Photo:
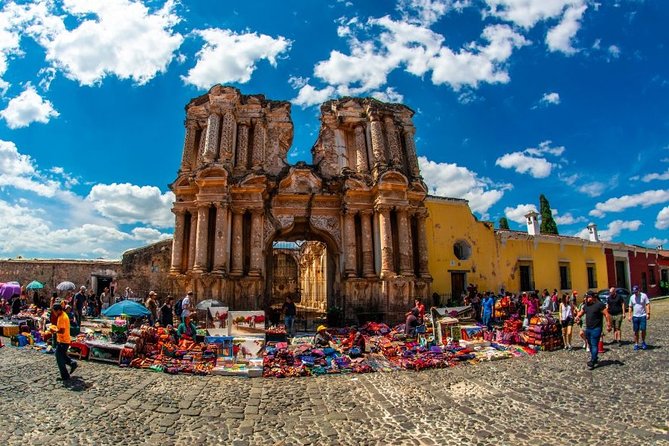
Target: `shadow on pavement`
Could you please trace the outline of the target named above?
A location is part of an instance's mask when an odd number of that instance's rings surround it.
[[[625,363],[619,360],[602,360],[597,364],[597,368],[605,367],[607,366],[614,365],[623,366],[626,364]]]
[[[64,387],[71,391],[80,392],[92,387],[92,384],[88,384],[80,377],[72,377],[64,386]]]

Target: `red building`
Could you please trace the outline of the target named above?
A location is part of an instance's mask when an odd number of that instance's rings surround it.
[[[662,274],[667,275],[667,266],[663,265],[668,260],[659,254],[658,250],[644,247],[614,243],[604,243],[609,287],[621,287],[629,290],[637,284],[649,297],[655,297],[663,295],[660,285]]]

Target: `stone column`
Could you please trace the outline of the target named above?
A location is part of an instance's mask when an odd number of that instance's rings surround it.
[[[373,164],[375,168],[387,165],[386,156],[386,150],[383,132],[383,125],[378,115],[374,113],[370,117],[371,121],[370,126],[372,147],[372,151],[374,156]]]
[[[203,156],[203,160],[208,163],[213,162],[217,158],[219,139],[220,117],[217,113],[212,112],[208,118],[206,133],[205,138],[205,143]]]
[[[185,221],[185,210],[181,209],[172,209],[172,212],[176,215],[174,234],[172,249],[171,265],[170,270],[170,274],[180,274],[182,271],[183,250]]]
[[[416,151],[414,138],[415,132],[415,128],[411,127],[405,127],[404,130],[403,135],[405,143],[406,151],[407,166],[409,170],[410,177],[415,178],[420,176],[420,170],[418,164],[417,155]]]
[[[364,129],[362,125],[358,125],[355,129],[355,136],[356,158],[356,168],[358,173],[366,173],[368,170],[368,168],[366,140]]]
[[[346,277],[357,277],[356,252],[355,227],[355,212],[350,209],[344,209],[344,225],[345,255],[345,273]]]
[[[362,267],[363,277],[375,277],[374,257],[373,244],[372,215],[373,214],[371,210],[360,210],[362,239],[362,259],[363,263]]]
[[[236,276],[241,276],[243,273],[243,216],[245,212],[245,208],[232,208],[233,217],[232,222],[232,237],[231,260],[231,269],[230,274]]]
[[[249,276],[257,277],[261,275],[262,267],[262,254],[263,216],[264,210],[261,208],[251,209],[252,217],[250,235],[251,233],[250,248],[250,261]]]
[[[379,221],[381,249],[381,277],[383,278],[394,273],[394,268],[392,238],[392,230],[390,214],[390,207],[384,206],[376,206],[376,212],[379,217]]]
[[[189,242],[189,247],[187,268],[189,271],[193,269],[195,261],[197,230],[198,214],[193,212],[194,208],[190,210],[191,219],[190,223]]]
[[[218,273],[224,273],[227,269],[227,258],[226,254],[227,248],[227,230],[226,226],[227,218],[227,213],[228,207],[226,203],[216,203],[216,218],[215,237],[214,260],[214,265],[213,270]]]
[[[234,114],[229,110],[224,113],[221,125],[221,135],[219,147],[219,155],[218,159],[224,162],[229,162],[231,159],[233,151],[234,153],[236,130],[236,123]]]
[[[254,168],[261,168],[264,161],[265,133],[264,124],[259,120],[255,122],[253,139],[252,166]]]
[[[392,165],[399,166],[401,163],[401,156],[398,136],[396,128],[392,116],[386,116],[384,119],[386,135],[387,137],[390,159]]]
[[[417,240],[419,256],[418,262],[419,264],[419,273],[420,277],[428,278],[431,277],[428,268],[428,257],[427,238],[426,225],[427,211],[423,210],[416,213],[417,221]]]
[[[193,165],[193,153],[195,149],[195,141],[197,129],[197,121],[188,119],[186,125],[186,132],[183,149],[182,155],[181,170],[188,170],[192,169]]]
[[[193,272],[201,273],[207,271],[207,247],[209,211],[209,203],[204,204],[199,204],[198,207],[197,234],[196,239],[195,262],[193,268]]]
[[[410,233],[410,227],[408,223],[408,213],[406,209],[401,209],[397,211],[397,223],[399,252],[400,268],[400,275],[413,275],[413,271],[411,261],[411,255],[412,249]]]
[[[247,123],[239,123],[238,127],[237,142],[237,149],[235,161],[235,168],[242,170],[246,170],[247,166],[248,151],[248,147],[249,127]]]

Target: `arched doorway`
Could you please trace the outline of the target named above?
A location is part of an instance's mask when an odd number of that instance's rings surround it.
[[[265,308],[270,309],[272,313],[269,317],[278,321],[281,316],[280,312],[286,296],[290,296],[298,307],[297,329],[312,330],[317,325],[324,322],[328,315],[328,311],[339,306],[339,254],[335,243],[326,233],[312,227],[306,219],[296,219],[289,228],[279,231],[273,236],[268,244],[265,256],[266,261]]]

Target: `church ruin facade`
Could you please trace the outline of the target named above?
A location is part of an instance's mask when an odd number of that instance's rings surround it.
[[[392,321],[409,308],[414,297],[428,298],[430,292],[425,221],[427,214],[424,201],[428,191],[420,176],[414,141],[413,111],[404,105],[384,103],[370,98],[347,98],[328,101],[321,106],[321,126],[318,138],[312,149],[313,163],[287,163],[287,154],[294,138],[289,102],[268,100],[262,95],[242,95],[238,89],[218,85],[186,106],[186,134],[178,177],[170,186],[176,197],[174,205],[175,225],[170,274],[176,290],[192,289],[198,300],[217,298],[236,310],[264,309],[278,300],[274,278],[276,255],[272,254],[275,242],[314,241],[313,250],[324,247],[319,257],[327,308],[343,308],[350,317],[356,312],[375,312]],[[308,286],[308,272],[301,272],[297,282],[298,289]]]

